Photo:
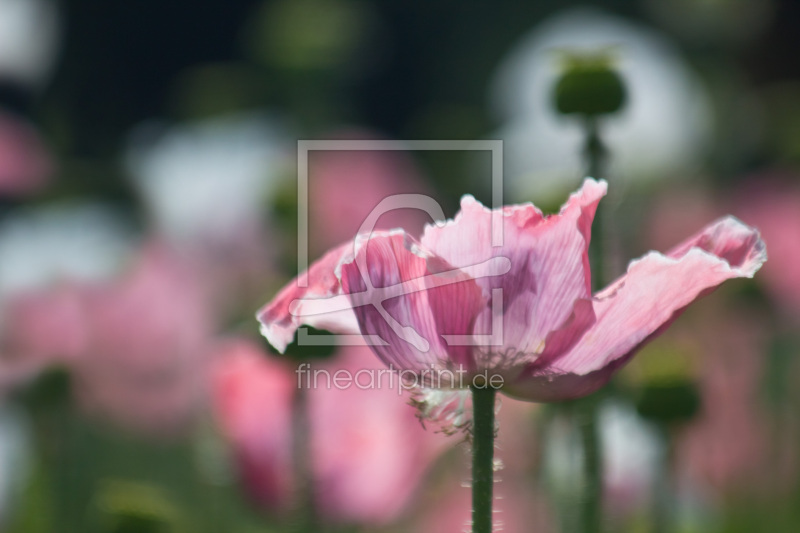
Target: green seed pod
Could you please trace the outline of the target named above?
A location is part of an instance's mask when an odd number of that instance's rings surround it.
[[[556,84],[553,94],[555,108],[559,113],[567,115],[574,114],[593,116],[614,113],[622,109],[627,97],[624,81],[614,67],[613,62],[607,55],[594,56],[583,56],[571,55],[566,58],[562,75]]]

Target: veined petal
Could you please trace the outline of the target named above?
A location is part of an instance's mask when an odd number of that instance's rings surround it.
[[[296,331],[302,325],[307,325],[340,333],[358,334],[359,330],[355,316],[342,292],[341,285],[335,270],[344,259],[353,256],[354,242],[350,241],[331,250],[310,266],[304,276],[308,286],[300,287],[300,277],[294,279],[282,289],[274,299],[257,312],[257,317],[261,324],[261,332],[272,345],[282,353],[292,341]],[[342,299],[333,298],[342,295]]]
[[[495,289],[500,289],[503,302],[503,337],[501,346],[492,346],[491,352],[504,354],[527,354],[533,357],[540,352],[549,333],[561,327],[568,319],[577,300],[590,297],[590,274],[588,252],[592,221],[599,201],[606,193],[606,182],[587,179],[580,190],[572,195],[558,214],[546,217],[532,204],[505,207],[497,211],[487,209],[469,195],[462,199],[461,210],[453,220],[441,225],[428,225],[421,241],[425,247],[455,267],[464,269],[496,257],[506,257],[511,263],[509,274],[498,277],[476,279],[488,303],[478,318],[475,334],[492,334],[492,299]],[[502,245],[493,247],[492,231],[494,218],[502,222]]]
[[[740,277],[752,277],[766,259],[766,248],[757,231],[729,216],[712,224],[665,255],[653,252],[630,264],[627,274],[599,293],[592,303],[597,320],[571,349],[562,354],[540,359],[539,365],[512,387],[512,394],[539,400],[563,399],[584,395],[601,386],[638,348],[671,324],[692,301],[709,292],[725,280]],[[546,398],[542,396],[542,381],[548,381]]]
[[[363,335],[379,337],[383,342],[372,345],[372,349],[388,365],[394,365],[401,369],[416,370],[460,366],[466,370],[475,369],[471,346],[449,346],[443,335],[471,335],[477,314],[486,302],[473,278],[421,247],[413,238],[400,230],[387,233],[375,233],[369,238],[362,239],[357,248],[353,260],[342,264],[341,277],[343,290],[350,298]]]

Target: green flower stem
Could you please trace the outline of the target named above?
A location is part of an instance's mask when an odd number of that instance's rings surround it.
[[[495,402],[496,390],[487,384],[482,388],[472,386],[473,414],[473,428],[472,433],[473,443],[472,484],[472,533],[491,533],[493,516],[492,512],[493,496],[494,470]]]
[[[310,419],[308,401],[308,390],[304,387],[298,387],[294,392],[292,403],[292,433],[293,463],[294,477],[296,482],[295,493],[295,505],[292,528],[295,533],[317,532],[322,531],[321,524],[317,521],[316,507],[313,495],[310,442],[311,436]]]
[[[586,141],[584,150],[587,161],[587,175],[596,179],[602,178],[605,173],[605,167],[607,155],[607,150],[600,136],[597,118],[593,116],[586,117],[585,123]]]
[[[590,398],[577,403],[577,419],[583,451],[583,466],[584,492],[581,499],[580,516],[581,532],[586,533],[596,533],[602,530],[602,493],[603,489],[602,470],[602,455],[598,430],[596,406],[596,402]],[[612,228],[608,206],[601,206],[598,211],[592,236],[593,268],[593,283],[596,288],[603,287],[616,272],[617,266],[615,259],[619,247],[617,237]],[[605,177],[608,152],[601,138],[597,117],[586,117],[585,127],[586,137],[585,152],[588,174],[596,180]]]
[[[583,466],[584,492],[581,504],[580,512],[581,532],[586,533],[596,533],[602,530],[602,496],[603,492],[602,473],[602,452],[599,438],[596,409],[595,403],[591,400],[579,401],[578,410],[578,424],[583,450]]]
[[[674,492],[675,488],[674,471],[674,439],[669,424],[660,424],[660,430],[662,442],[666,443],[666,449],[660,462],[658,471],[654,481],[653,520],[653,533],[670,533],[674,528],[673,519],[675,512]]]

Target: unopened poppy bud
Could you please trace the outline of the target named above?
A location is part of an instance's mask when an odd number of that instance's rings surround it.
[[[567,115],[574,114],[593,116],[617,112],[624,106],[627,96],[625,85],[623,79],[614,67],[612,59],[606,55],[569,55],[564,62],[563,72],[556,84],[553,95],[555,107],[559,113]]]

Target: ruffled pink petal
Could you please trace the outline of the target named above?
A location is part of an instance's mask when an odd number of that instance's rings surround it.
[[[454,220],[443,225],[427,226],[422,239],[422,245],[455,267],[463,269],[480,264],[494,257],[504,257],[511,261],[511,269],[505,276],[476,278],[488,303],[478,318],[475,333],[485,335],[492,333],[492,289],[502,289],[503,331],[502,345],[486,351],[503,354],[506,362],[515,367],[519,361],[528,361],[541,352],[548,334],[562,326],[570,317],[576,300],[589,298],[591,285],[588,251],[592,222],[598,202],[606,193],[606,182],[587,179],[580,190],[572,195],[557,215],[546,217],[532,204],[504,207],[498,212],[486,208],[469,196],[462,198],[461,210]],[[492,247],[492,218],[502,220],[503,238],[502,246]]]
[[[597,320],[568,351],[561,354],[553,353],[541,358],[509,388],[510,394],[534,400],[552,400],[582,396],[598,388],[641,346],[668,326],[694,300],[707,293],[727,279],[753,276],[766,259],[766,248],[757,231],[728,216],[712,224],[665,255],[653,252],[630,264],[627,274],[599,293],[593,301],[593,309]]]
[[[728,216],[715,221],[696,234],[667,252],[668,257],[679,259],[683,257],[694,248],[698,248],[724,261],[733,269],[742,273],[738,277],[752,277],[766,260],[766,247],[757,230],[746,225],[734,217]]]
[[[261,332],[272,345],[282,353],[292,341],[296,331],[303,324],[337,333],[358,334],[359,328],[355,316],[342,292],[341,285],[335,269],[347,257],[353,257],[354,242],[350,241],[331,250],[310,266],[304,277],[308,286],[300,287],[300,277],[294,279],[282,289],[274,299],[257,312],[257,317],[261,324]]]
[[[380,337],[381,341],[372,344],[372,348],[385,363],[402,369],[421,370],[444,364],[449,367],[461,365],[465,370],[474,370],[475,366],[472,356],[472,345],[449,345],[443,335],[470,335],[478,312],[486,303],[475,281],[465,273],[455,269],[440,258],[422,249],[418,243],[402,231],[377,233],[361,242],[353,261],[343,263],[341,269],[342,286],[352,302],[363,335]]]

